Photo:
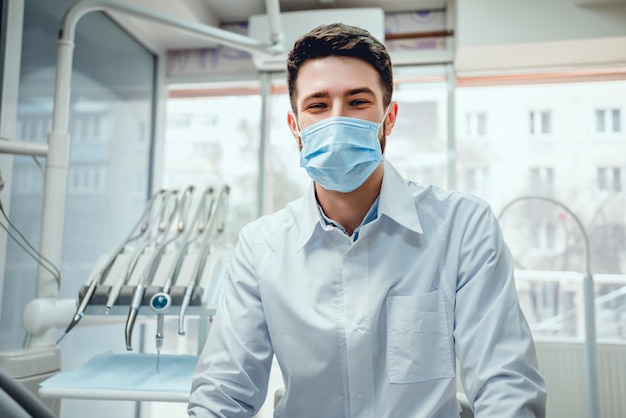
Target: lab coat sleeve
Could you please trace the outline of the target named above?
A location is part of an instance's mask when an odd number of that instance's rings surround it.
[[[253,235],[248,227],[244,227],[233,253],[228,276],[212,326],[194,372],[190,397],[187,409],[189,416],[202,418],[217,417],[237,418],[250,417],[256,414],[265,400],[273,353],[266,324],[260,295],[258,278],[255,269],[255,254],[252,242]]]
[[[460,240],[454,323],[454,335],[456,352],[459,360],[462,383],[468,399],[473,407],[476,418],[545,417],[546,394],[544,381],[539,373],[531,332],[519,305],[514,282],[512,257],[503,239],[500,228],[492,212],[486,204],[465,212],[472,213]]]

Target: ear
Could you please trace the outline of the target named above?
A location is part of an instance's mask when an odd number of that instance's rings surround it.
[[[384,126],[385,128],[385,135],[387,136],[391,135],[393,129],[395,125],[397,119],[398,109],[398,104],[396,101],[392,101],[389,106],[390,106],[389,110],[387,114]]]
[[[300,148],[302,147],[301,143],[301,139],[299,134],[297,121],[296,116],[293,111],[289,111],[287,114],[287,121],[292,134],[297,143]]]

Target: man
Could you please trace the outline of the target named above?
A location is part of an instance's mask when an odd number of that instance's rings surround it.
[[[513,278],[513,263],[498,225],[487,204],[471,196],[419,185],[404,179],[383,156],[386,136],[393,131],[399,105],[391,100],[393,87],[390,57],[382,44],[362,29],[339,24],[318,27],[297,41],[288,58],[288,81],[292,110],[286,119],[301,150],[301,163],[314,182],[304,196],[272,215],[260,218],[243,228],[230,265],[229,276],[216,317],[194,375],[188,410],[191,417],[253,417],[265,400],[270,369],[274,354],[284,376],[285,394],[275,410],[275,418],[336,418],[340,417],[403,418],[459,417],[455,364],[458,357],[463,386],[476,417],[543,417],[545,413],[545,385],[538,371],[532,338],[518,303]]]

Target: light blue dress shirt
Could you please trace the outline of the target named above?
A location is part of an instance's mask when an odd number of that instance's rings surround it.
[[[283,210],[259,219],[243,228],[233,255],[220,306],[194,374],[188,410],[191,417],[252,417],[264,403],[272,359],[275,354],[283,374],[286,392],[275,411],[275,418],[414,418],[459,417],[455,365],[458,356],[463,386],[477,418],[541,417],[545,415],[545,385],[539,373],[531,333],[518,303],[513,276],[513,262],[490,206],[475,197],[408,182],[385,160],[383,180],[376,219],[361,226],[357,240],[353,240],[338,228],[323,221],[311,186],[304,197],[287,205]]]

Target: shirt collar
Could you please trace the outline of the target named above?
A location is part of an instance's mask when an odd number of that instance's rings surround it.
[[[377,196],[374,202],[365,216],[363,220],[359,226],[353,231],[351,238],[356,241],[360,232],[361,227],[375,220],[378,216],[378,208],[379,196]],[[341,225],[335,221],[331,219],[326,216],[318,201],[318,209],[325,225],[332,225],[340,229],[347,234],[345,228]]]
[[[418,217],[414,199],[406,181],[387,160],[383,158],[384,170],[381,192],[378,201],[378,217],[386,216],[398,224],[417,233],[423,233]],[[314,183],[311,182],[303,198],[303,211],[300,224],[297,251],[301,250],[311,238],[316,228],[322,228],[325,223],[320,212],[315,195]]]

